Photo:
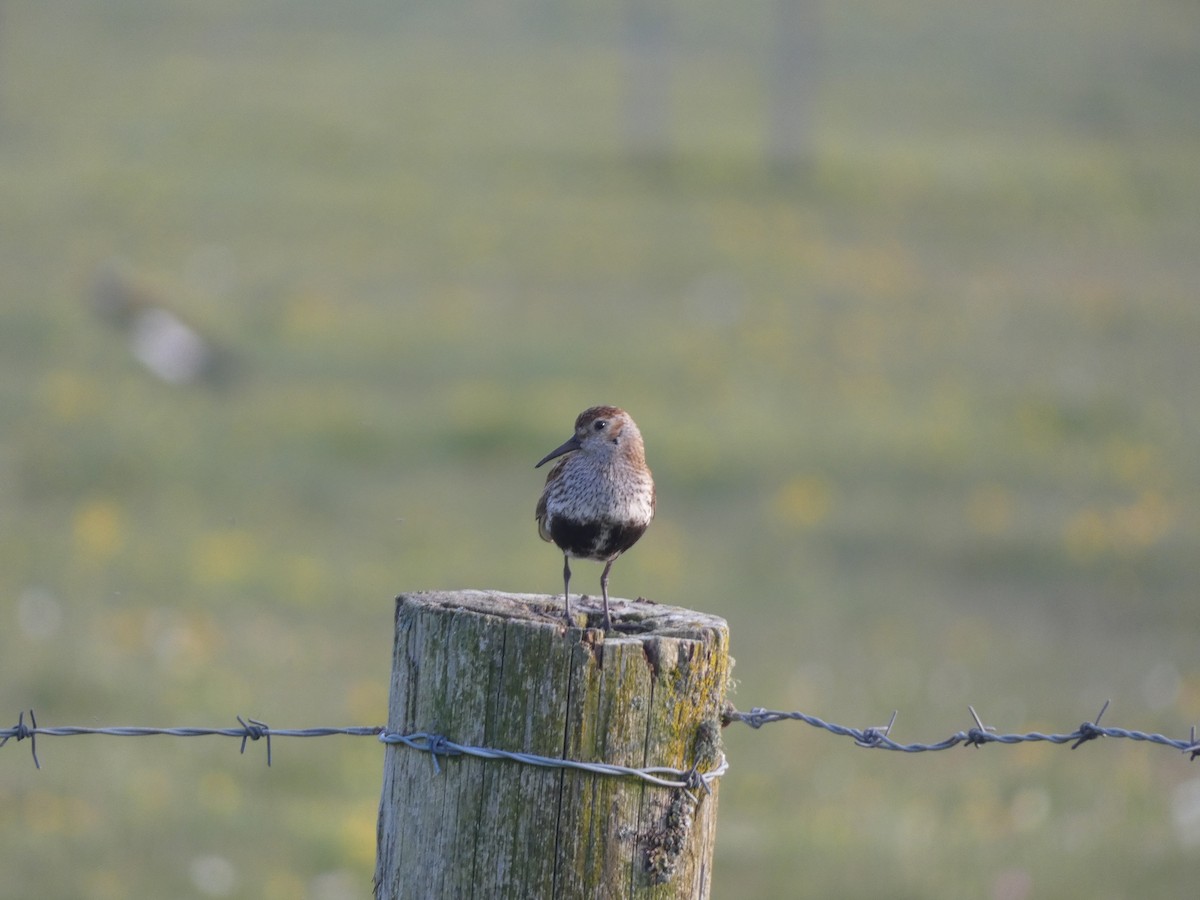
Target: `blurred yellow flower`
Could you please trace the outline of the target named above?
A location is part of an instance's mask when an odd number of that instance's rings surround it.
[[[327,568],[321,558],[314,555],[295,554],[286,561],[286,570],[290,597],[297,602],[310,603],[324,598],[327,587]]]
[[[150,817],[160,815],[177,800],[176,796],[175,783],[168,771],[164,769],[143,767],[139,771],[138,777],[129,781],[127,797],[138,815],[142,817]]]
[[[339,324],[339,311],[336,303],[331,297],[319,292],[310,292],[293,298],[286,309],[283,323],[285,331],[291,336],[303,338],[326,335]]]
[[[22,819],[24,826],[32,835],[51,835],[60,834],[65,830],[66,820],[65,800],[59,795],[44,791],[33,791],[26,795]]]
[[[654,549],[653,553],[630,558],[639,560],[638,564],[663,584],[664,588],[669,589],[678,585],[683,572],[684,559],[682,538],[678,529],[664,519],[655,523],[654,528],[643,541],[652,540]]]
[[[97,621],[97,626],[100,630],[104,644],[113,650],[125,654],[130,653],[141,647],[145,640],[147,615],[145,610],[123,609],[107,610]]]
[[[242,793],[237,781],[224,771],[213,771],[204,775],[199,782],[197,796],[204,807],[212,812],[225,815],[232,815],[240,809],[242,800]]]
[[[305,884],[300,878],[290,871],[277,871],[270,873],[264,885],[262,895],[265,900],[294,900],[308,896]]]
[[[780,521],[787,525],[803,527],[812,527],[826,518],[830,511],[832,503],[832,489],[828,482],[819,476],[801,476],[792,479],[783,486],[776,495],[772,504],[773,512]]]
[[[42,400],[45,407],[54,418],[64,422],[76,420],[89,408],[96,405],[97,392],[95,380],[70,370],[58,369],[49,373],[42,386]]]
[[[130,896],[130,886],[127,881],[126,874],[111,868],[102,868],[88,873],[84,880],[86,887],[86,895],[94,900],[119,900]]]
[[[388,685],[377,679],[360,679],[351,684],[347,694],[346,710],[349,718],[357,722],[386,722],[388,709]]]
[[[1200,706],[1200,675],[1189,674],[1181,679],[1179,695],[1176,701],[1177,709],[1194,709]]]
[[[114,557],[123,546],[125,541],[123,516],[120,508],[115,501],[105,498],[93,498],[83,502],[76,510],[72,522],[72,529],[76,551],[87,561],[93,563],[103,563]]]
[[[218,584],[238,581],[247,576],[258,550],[254,537],[250,532],[239,529],[227,529],[210,532],[200,536],[193,541],[190,554],[193,578],[199,584]]]
[[[1066,525],[1064,536],[1066,550],[1069,556],[1078,562],[1089,562],[1099,557],[1105,552],[1109,542],[1108,531],[1103,514],[1095,508],[1088,508],[1077,513]]]
[[[357,808],[352,812],[347,813],[342,820],[340,830],[340,839],[346,858],[363,866],[369,866],[374,863],[376,854],[376,816],[374,810]]]
[[[1132,441],[1122,437],[1110,440],[1105,447],[1106,462],[1115,475],[1127,484],[1136,484],[1152,477],[1154,473],[1162,469],[1161,456],[1157,448],[1147,443]]]
[[[62,794],[45,791],[32,791],[25,796],[22,821],[27,829],[34,835],[81,835],[102,823],[97,809],[80,797],[70,794]]]
[[[1158,491],[1145,491],[1132,503],[1104,510],[1091,507],[1078,512],[1067,524],[1064,535],[1067,553],[1079,562],[1089,562],[1107,554],[1111,554],[1127,557],[1138,554],[1157,543],[1169,532],[1174,522],[1175,511]]]
[[[200,667],[209,662],[222,641],[222,632],[208,616],[182,613],[168,607],[163,607],[153,611],[147,619],[144,635],[145,642],[150,647],[159,663],[166,669],[178,671]]]
[[[1135,552],[1155,545],[1170,529],[1174,519],[1174,511],[1158,491],[1144,491],[1134,503],[1115,509],[1111,517],[1116,546],[1119,552]]]

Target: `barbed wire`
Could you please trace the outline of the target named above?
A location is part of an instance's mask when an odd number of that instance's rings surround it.
[[[546,768],[571,769],[607,776],[633,778],[655,785],[686,791],[696,800],[696,790],[711,792],[712,783],[727,772],[730,766],[722,753],[716,766],[707,771],[656,766],[639,768],[606,763],[587,762],[462,744],[428,731],[405,734],[391,733],[383,726],[319,727],[299,729],[276,729],[259,720],[237,716],[238,728],[111,726],[107,727],[39,726],[31,708],[27,725],[23,710],[15,726],[0,730],[0,749],[11,739],[29,740],[35,768],[41,769],[36,742],[38,736],[102,735],[124,737],[159,736],[186,737],[217,736],[241,738],[239,753],[244,753],[248,741],[265,740],[268,767],[272,761],[272,737],[370,736],[386,744],[399,744],[431,755],[435,775],[441,772],[439,758],[465,755],[492,760],[504,760]],[[1200,755],[1200,746],[1194,725],[1187,740],[1170,738],[1161,734],[1099,725],[1110,704],[1106,700],[1097,716],[1068,733],[1046,734],[1038,731],[1002,734],[984,723],[973,706],[967,706],[975,726],[932,743],[899,743],[890,736],[898,715],[894,710],[888,725],[856,728],[833,723],[803,712],[770,710],[755,706],[746,714],[728,705],[722,713],[722,726],[739,723],[755,728],[783,721],[798,721],[853,740],[858,747],[913,753],[947,750],[956,746],[980,747],[994,743],[1009,745],[1031,742],[1070,745],[1072,750],[1099,737],[1122,738],[1174,748],[1195,759]]]
[[[322,737],[334,735],[371,736],[386,744],[399,744],[431,754],[435,774],[440,774],[441,768],[438,758],[464,755],[493,760],[503,759],[544,768],[573,769],[608,776],[635,778],[659,786],[687,791],[695,801],[697,789],[711,794],[712,783],[728,771],[729,765],[723,753],[714,769],[702,772],[696,767],[681,769],[660,766],[632,767],[606,763],[588,762],[460,744],[441,735],[425,732],[406,734],[392,733],[382,726],[321,727],[300,729],[276,729],[259,720],[237,716],[238,728],[112,726],[108,727],[61,726],[53,727],[37,726],[35,712],[30,708],[28,725],[22,710],[15,726],[0,730],[0,748],[11,739],[30,741],[32,758],[37,769],[41,769],[36,743],[37,736],[101,735],[123,737],[161,736],[182,737],[220,736],[241,738],[240,753],[244,753],[248,741],[265,740],[268,767],[272,760],[271,737]]]
[[[1192,726],[1189,740],[1173,739],[1160,734],[1114,727],[1103,727],[1098,724],[1111,702],[1106,700],[1094,720],[1084,722],[1070,733],[1046,734],[1039,732],[1000,734],[991,726],[985,725],[973,706],[967,706],[975,724],[971,729],[954,733],[942,740],[932,743],[900,743],[892,739],[890,734],[898,715],[894,710],[888,725],[858,729],[828,722],[802,712],[784,712],[755,707],[748,713],[741,713],[729,705],[723,713],[723,725],[740,722],[756,729],[764,725],[787,720],[799,721],[840,736],[851,737],[858,747],[913,753],[947,750],[958,745],[981,747],[990,742],[1009,745],[1030,742],[1046,742],[1057,745],[1070,744],[1071,750],[1100,737],[1123,738],[1171,747],[1187,754],[1192,761],[1200,754],[1200,744],[1197,740],[1196,727]]]
[[[17,726],[0,730],[0,749],[13,737],[19,742],[26,739],[30,740],[32,757],[36,768],[41,768],[37,754],[36,739],[39,735],[52,736],[101,735],[123,737],[163,736],[184,737],[221,736],[241,738],[240,753],[244,754],[247,741],[265,740],[268,767],[272,760],[271,737],[322,737],[334,735],[377,736],[385,731],[383,726],[320,727],[301,729],[274,729],[259,720],[237,716],[238,728],[112,726],[104,727],[64,726],[38,727],[34,711],[29,709],[30,724],[25,725],[25,711],[20,712]]]

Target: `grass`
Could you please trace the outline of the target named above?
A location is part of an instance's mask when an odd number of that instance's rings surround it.
[[[762,59],[770,46],[767,12],[705,5],[678,12],[667,158],[631,160],[622,152],[623,49],[616,11],[528,5],[395,9],[363,1],[331,15],[319,4],[122,3],[9,11],[0,61],[0,268],[0,709],[36,708],[42,724],[231,725],[239,712],[281,727],[384,722],[392,595],[402,590],[467,586],[553,592],[560,567],[532,531],[537,461],[589,402],[619,402],[640,420],[661,492],[659,520],[614,573],[614,591],[715,611],[731,621],[738,705],[796,708],[851,725],[882,723],[896,707],[900,740],[933,739],[968,726],[967,702],[1001,730],[1069,730],[1113,698],[1106,722],[1184,736],[1200,704],[1194,645],[1200,421],[1195,418],[1200,157],[1194,10],[1161,0],[1145,10],[1101,2],[1082,23],[1070,4],[850,4],[822,10],[810,156],[790,174],[762,166]],[[726,734],[733,770],[723,783],[714,896],[1181,896],[1197,863],[1186,761],[1158,748],[1100,742],[1082,749],[998,748],[902,758],[867,752],[799,725]],[[42,741],[40,773],[10,743],[0,768],[5,887],[14,896],[155,896],[338,897],[369,892],[381,755],[372,741],[279,742],[272,769],[213,740],[79,738]],[[229,349],[234,373],[223,389],[170,388],[149,376],[85,306],[97,269],[115,259],[143,286]]]

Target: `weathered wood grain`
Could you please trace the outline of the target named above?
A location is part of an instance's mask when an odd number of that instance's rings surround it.
[[[397,598],[395,647],[388,728],[401,733],[432,732],[460,743],[569,759],[635,766],[714,767],[720,755],[719,721],[729,674],[728,629],[724,620],[685,609],[631,601],[615,601],[616,631],[564,627],[559,597],[478,591],[407,593]],[[699,805],[682,792],[630,779],[459,756],[440,759],[437,775],[428,754],[388,744],[379,819],[376,898],[706,898],[709,893],[717,795],[701,793]]]

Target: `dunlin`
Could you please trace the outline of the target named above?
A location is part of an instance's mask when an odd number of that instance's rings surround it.
[[[614,561],[641,537],[655,515],[655,489],[650,470],[646,465],[642,435],[632,418],[624,410],[609,406],[597,406],[585,410],[576,418],[573,436],[538,462],[536,468],[555,458],[563,457],[550,471],[536,509],[539,536],[556,544],[564,554],[564,612],[570,624],[569,584],[571,575],[569,561],[571,557],[605,562],[601,580],[605,631],[612,628],[608,599],[608,577]]]

